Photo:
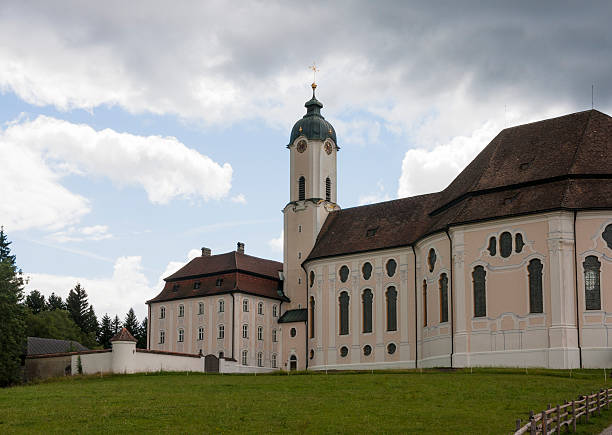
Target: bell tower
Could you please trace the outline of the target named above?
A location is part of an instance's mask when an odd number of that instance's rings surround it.
[[[338,148],[334,128],[321,114],[322,103],[316,99],[315,92],[317,85],[312,83],[312,98],[304,104],[307,110],[303,118],[297,121],[292,130],[289,144],[287,146],[290,152],[290,189],[289,202],[284,209],[284,294],[291,299],[288,309],[307,308],[307,278],[301,264],[308,256],[313,247],[320,230],[329,212],[337,209],[337,178],[336,165]]]

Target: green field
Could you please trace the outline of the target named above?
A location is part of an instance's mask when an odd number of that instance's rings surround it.
[[[0,433],[25,432],[186,432],[234,432],[238,433],[303,432],[378,433],[391,432],[448,433],[510,433],[517,418],[525,418],[529,409],[541,410],[549,403],[556,403],[605,386],[603,371],[564,371],[538,370],[506,370],[480,369],[473,371],[407,371],[395,372],[271,375],[216,375],[173,373],[78,377],[66,378],[0,390]],[[579,433],[596,433],[612,423],[612,411],[605,411],[602,415],[579,427]]]

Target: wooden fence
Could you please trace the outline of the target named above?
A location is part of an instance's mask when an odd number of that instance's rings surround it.
[[[591,395],[581,396],[576,400],[554,407],[549,404],[547,409],[535,415],[531,410],[529,420],[525,425],[521,426],[521,419],[516,420],[515,435],[528,434],[560,434],[563,427],[574,432],[576,431],[576,425],[582,421],[588,422],[590,417],[596,414],[600,414],[603,407],[609,408],[612,396],[612,389],[608,388],[592,394]]]

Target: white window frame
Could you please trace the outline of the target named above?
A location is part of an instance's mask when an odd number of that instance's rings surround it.
[[[273,368],[277,368],[277,356],[276,354],[272,354],[271,359],[271,367]]]
[[[273,316],[274,317],[278,317],[278,307],[275,303],[275,305],[273,305],[273,310],[272,308]]]
[[[159,340],[159,344],[165,344],[165,330],[160,330]]]
[[[160,316],[159,318],[161,319],[165,319],[166,315],[166,310],[165,306],[161,306],[163,307],[160,307]]]
[[[248,363],[248,351],[246,350],[242,350],[241,355],[241,361],[242,365],[246,366]]]
[[[224,300],[222,299],[221,298],[218,302],[218,306],[219,312],[223,312],[225,311],[224,308],[225,308],[224,305]]]
[[[184,329],[180,328],[179,327],[178,334],[178,342],[180,343],[184,342]]]
[[[257,357],[257,366],[259,367],[263,367],[263,354],[262,352],[258,352]]]
[[[275,329],[273,329],[272,334],[272,340],[273,342],[277,342],[278,340],[277,334],[277,330]]]
[[[204,326],[203,328],[202,326],[198,328],[198,340],[200,341],[204,340],[204,335],[205,331],[204,330]]]
[[[248,339],[248,324],[243,324],[242,327],[242,338],[247,339]]]
[[[205,309],[204,302],[199,302],[198,305],[198,314],[200,315],[204,315],[205,311]]]
[[[217,339],[224,339],[224,335],[225,329],[224,331],[224,326],[225,325],[222,324],[218,325],[218,332]]]
[[[178,307],[178,317],[184,317],[185,311],[184,305],[182,304],[181,303]]]
[[[257,336],[258,340],[262,341],[263,339],[263,328],[262,326],[258,326],[257,332]]]
[[[243,312],[249,312],[249,300],[245,298],[244,300],[243,298],[243,304],[242,302],[243,308]]]
[[[264,313],[264,306],[263,302],[259,302],[258,305],[258,313],[259,315],[263,315]]]

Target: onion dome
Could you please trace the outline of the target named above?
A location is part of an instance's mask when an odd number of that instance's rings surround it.
[[[323,141],[329,138],[337,145],[336,138],[336,132],[332,125],[321,115],[320,111],[323,106],[321,102],[316,99],[315,94],[316,84],[312,83],[313,95],[311,99],[305,103],[307,111],[303,118],[296,122],[292,129],[290,138],[289,147],[298,137],[303,136],[310,140],[319,140]]]

